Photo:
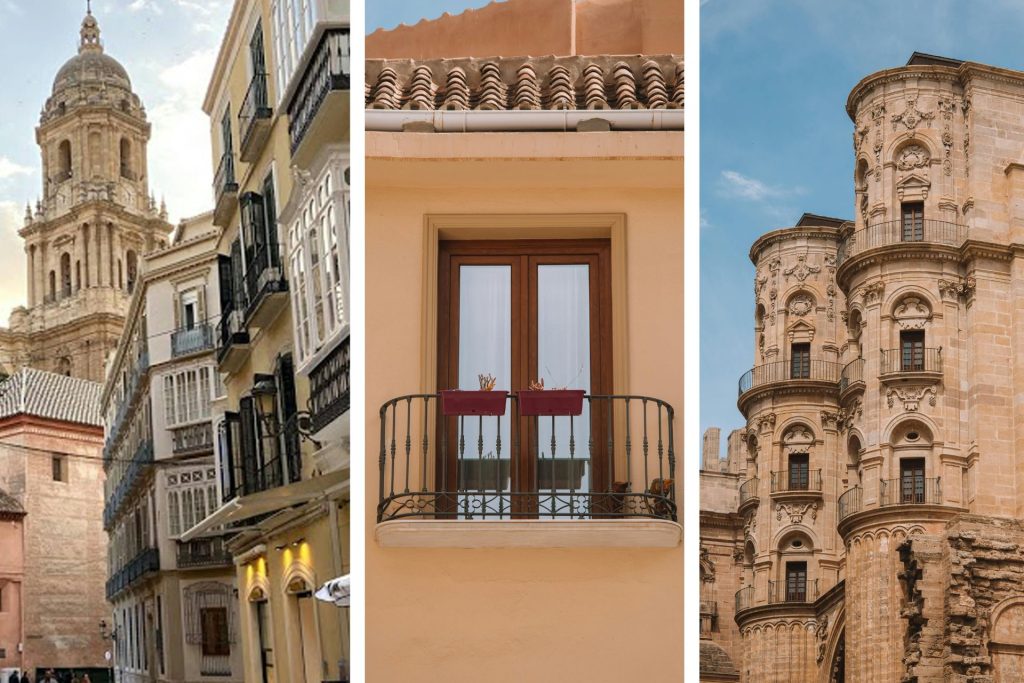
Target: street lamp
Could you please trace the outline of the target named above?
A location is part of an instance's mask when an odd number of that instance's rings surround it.
[[[118,632],[116,622],[113,628],[108,630],[108,625],[105,619],[99,621],[99,626],[101,639],[112,641],[115,653],[116,651]],[[114,683],[114,662],[112,650],[106,650],[104,654],[108,664],[108,673],[109,683]]]

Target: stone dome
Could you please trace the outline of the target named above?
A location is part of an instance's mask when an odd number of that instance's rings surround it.
[[[58,71],[53,84],[53,94],[85,84],[101,84],[121,88],[131,92],[131,83],[126,69],[115,59],[104,53],[98,23],[90,11],[83,20],[80,32],[81,40],[78,54],[67,61]]]

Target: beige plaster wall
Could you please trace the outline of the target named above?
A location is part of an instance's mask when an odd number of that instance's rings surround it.
[[[629,386],[614,389],[664,398],[676,409],[677,480],[682,477],[682,256],[682,134],[629,134],[399,135],[370,133],[367,137],[366,319],[367,329],[367,551],[367,675],[369,680],[400,680],[429,673],[433,680],[681,680],[683,549],[383,549],[374,542],[378,480],[377,407],[390,398],[425,389],[419,385],[423,365],[420,332],[424,259],[424,216],[441,213],[625,213],[626,244]]]

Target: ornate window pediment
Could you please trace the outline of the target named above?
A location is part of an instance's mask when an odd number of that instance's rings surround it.
[[[897,194],[900,201],[923,201],[927,199],[931,184],[927,177],[923,173],[911,172],[896,183]]]
[[[931,310],[927,303],[921,298],[912,296],[908,296],[895,308],[893,316],[901,330],[920,330],[924,329],[930,321],[932,316]]]
[[[805,320],[799,320],[790,325],[787,330],[788,338],[791,343],[808,343],[814,340],[815,328],[813,324]]]

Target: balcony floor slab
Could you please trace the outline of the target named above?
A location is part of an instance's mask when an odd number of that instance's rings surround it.
[[[682,541],[682,526],[676,522],[652,519],[589,520],[437,520],[410,519],[385,521],[376,525],[375,536],[378,545],[385,548],[599,548],[677,548]]]

